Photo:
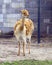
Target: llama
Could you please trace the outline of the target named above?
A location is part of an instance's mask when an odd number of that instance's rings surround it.
[[[20,48],[21,40],[22,38],[23,48],[23,56],[25,56],[25,52],[27,40],[28,38],[28,43],[29,53],[30,55],[30,49],[31,37],[34,30],[34,25],[31,19],[28,18],[29,14],[28,10],[24,9],[22,10],[21,11],[22,15],[22,19],[18,20],[15,25],[14,28],[14,34],[18,42],[18,48],[19,46],[18,51],[18,57],[20,54]]]

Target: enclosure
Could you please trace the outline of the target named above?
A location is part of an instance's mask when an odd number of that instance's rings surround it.
[[[34,33],[33,33],[33,36],[36,36],[37,37],[38,34],[38,21],[41,24],[39,26],[40,27],[40,36],[43,36],[44,37],[44,36],[51,36],[52,37],[52,0],[40,0],[40,1],[39,0],[32,0],[31,2],[30,0],[15,0],[15,1],[14,0],[0,0],[0,37],[1,35],[6,37],[6,36],[8,37],[10,36],[13,35],[13,27],[14,27],[16,21],[19,20],[21,18],[20,10],[22,10],[22,9],[27,9],[29,12],[30,13],[30,16],[29,17],[30,19],[32,19],[33,22],[34,22],[34,25],[35,25]],[[39,21],[40,21],[40,22]],[[6,34],[5,33],[6,33]],[[5,34],[5,35],[4,35]]]
[[[52,60],[52,0],[0,0],[0,62],[3,61],[10,61],[21,60],[28,59],[43,60]],[[18,21],[20,18],[21,20],[21,15],[20,10],[22,10],[23,9],[27,9],[28,10],[30,15],[29,14],[29,18],[34,22],[34,27],[35,25],[34,31],[32,37],[31,49],[31,53],[29,56],[28,51],[28,47],[27,45],[26,56],[24,57],[21,55],[19,58],[17,55],[18,45],[15,37],[14,36],[14,29],[13,28],[17,20]],[[41,44],[38,44],[39,43]],[[21,53],[22,55],[22,52]]]

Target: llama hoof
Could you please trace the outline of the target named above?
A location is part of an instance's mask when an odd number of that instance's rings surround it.
[[[30,55],[30,52],[29,53]]]
[[[25,56],[25,54],[22,55]]]
[[[17,56],[20,56],[20,54],[17,54]]]

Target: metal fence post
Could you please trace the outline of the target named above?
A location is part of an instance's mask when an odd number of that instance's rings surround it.
[[[40,43],[40,0],[38,0],[38,43]]]

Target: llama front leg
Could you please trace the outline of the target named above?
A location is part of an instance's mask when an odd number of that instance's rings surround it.
[[[17,54],[19,57],[20,53],[20,42],[18,42],[18,54]]]

